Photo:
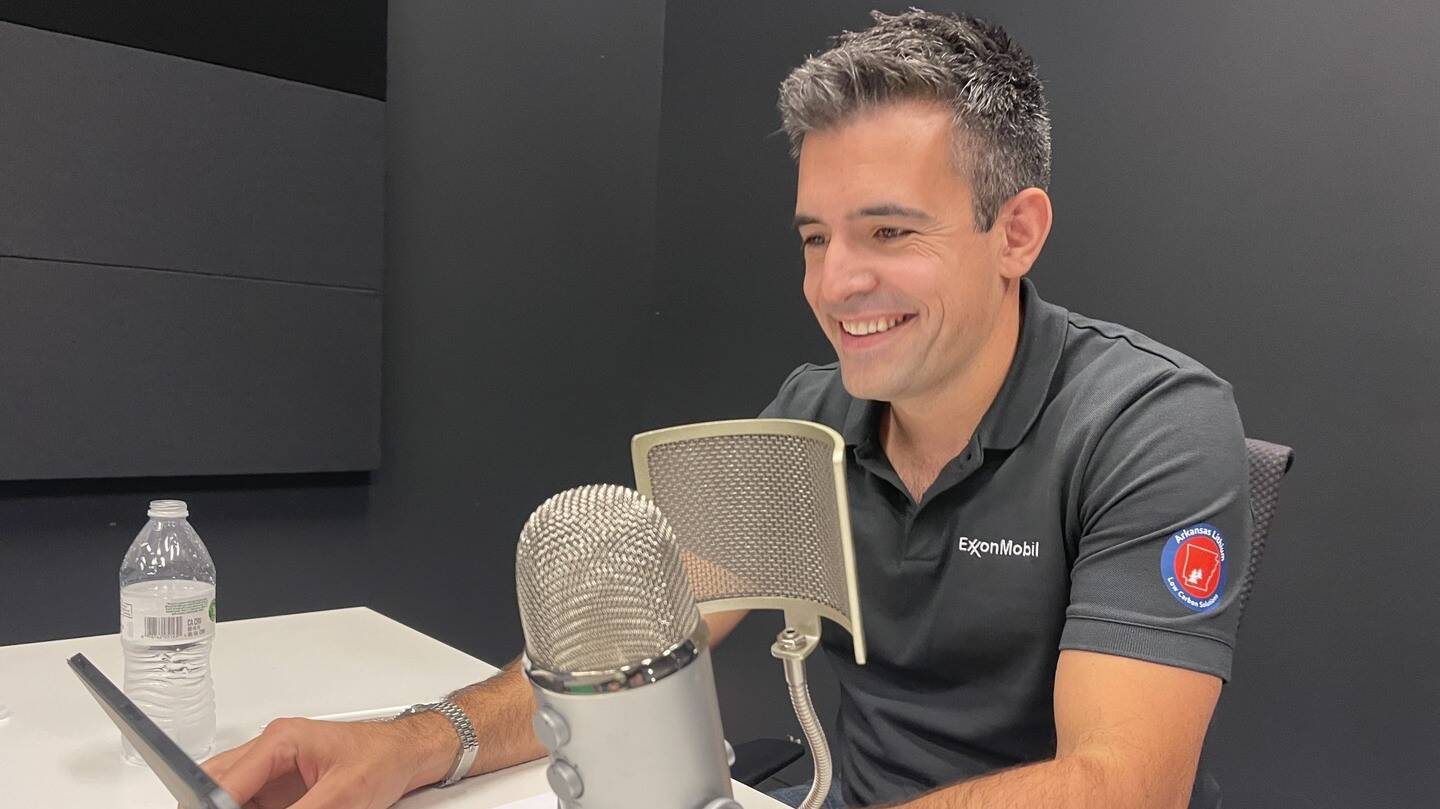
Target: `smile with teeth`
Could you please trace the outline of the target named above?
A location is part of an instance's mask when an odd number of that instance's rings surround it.
[[[903,315],[894,317],[871,320],[840,321],[840,325],[843,331],[852,336],[863,336],[887,331],[908,320],[911,315]]]

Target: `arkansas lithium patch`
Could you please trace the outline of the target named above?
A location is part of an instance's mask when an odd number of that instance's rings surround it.
[[[1223,594],[1226,581],[1226,554],[1224,540],[1218,529],[1207,523],[1199,523],[1176,532],[1166,542],[1160,562],[1161,577],[1172,596],[1183,605],[1195,612],[1208,612],[1217,604]]]

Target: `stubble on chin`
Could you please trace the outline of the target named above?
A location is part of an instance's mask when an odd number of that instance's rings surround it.
[[[843,358],[839,360],[843,387],[852,397],[859,400],[888,401],[890,397],[891,381],[887,378],[882,369],[874,368],[867,368],[863,371],[859,370],[853,362],[848,364]]]

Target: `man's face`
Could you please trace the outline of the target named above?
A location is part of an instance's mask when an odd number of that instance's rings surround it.
[[[836,349],[846,390],[857,398],[892,402],[931,396],[962,375],[990,334],[1000,310],[1005,287],[991,234],[975,230],[970,182],[953,168],[951,116],[934,105],[907,102],[879,108],[832,129],[806,134],[800,149],[796,222],[802,240],[805,265],[804,292],[821,327]]]

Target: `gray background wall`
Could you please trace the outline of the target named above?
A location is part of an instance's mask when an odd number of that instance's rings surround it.
[[[379,462],[380,297],[383,215],[383,103],[375,99],[132,47],[0,21],[0,285],[13,292],[0,298],[0,479],[19,479],[336,471],[374,468]]]
[[[756,412],[795,363],[829,356],[801,299],[799,246],[788,228],[794,177],[773,111],[773,89],[785,72],[839,28],[865,26],[868,2],[641,3],[595,10],[585,3],[489,5],[439,0],[390,9],[383,465],[370,486],[350,477],[168,481],[211,501],[205,527],[233,597],[268,613],[363,602],[497,663],[519,649],[511,573],[514,538],[527,512],[551,492],[583,482],[629,480],[626,441],[639,428]],[[1433,765],[1440,691],[1429,671],[1440,657],[1429,571],[1440,567],[1440,552],[1423,531],[1437,521],[1435,381],[1440,332],[1425,314],[1440,303],[1434,272],[1440,237],[1420,219],[1436,207],[1436,45],[1440,16],[1431,3],[1380,0],[1365,3],[1069,4],[1048,2],[966,5],[1001,21],[1032,51],[1048,84],[1055,124],[1055,230],[1034,275],[1043,295],[1079,311],[1131,324],[1194,355],[1234,382],[1249,433],[1297,446],[1300,460],[1289,479],[1208,751],[1232,806],[1426,806],[1440,787]],[[116,561],[98,559],[105,524],[155,488],[94,481],[78,492],[0,487],[0,564],[6,570],[73,570],[89,588],[112,587]],[[718,654],[719,678],[729,736],[793,733],[776,666],[764,651],[774,623],[752,618]],[[0,643],[36,637],[0,601]],[[63,629],[110,630],[112,598]],[[278,578],[260,560],[295,560]]]
[[[118,566],[153,496],[186,498],[221,572],[221,615],[230,618],[361,604],[367,599],[368,474],[335,472],[378,462],[385,0],[253,0],[230,9],[170,0],[133,4],[0,0],[0,644],[115,631]],[[213,474],[305,470],[310,474]]]
[[[655,267],[654,240],[663,2],[486,4],[445,0],[391,5],[387,131],[387,228],[383,463],[374,481],[374,573],[371,605],[497,664],[518,654],[522,643],[513,587],[514,544],[526,516],[550,494],[576,484],[629,479],[628,438],[645,423],[637,406],[660,381],[647,357],[654,334],[646,293]]]

